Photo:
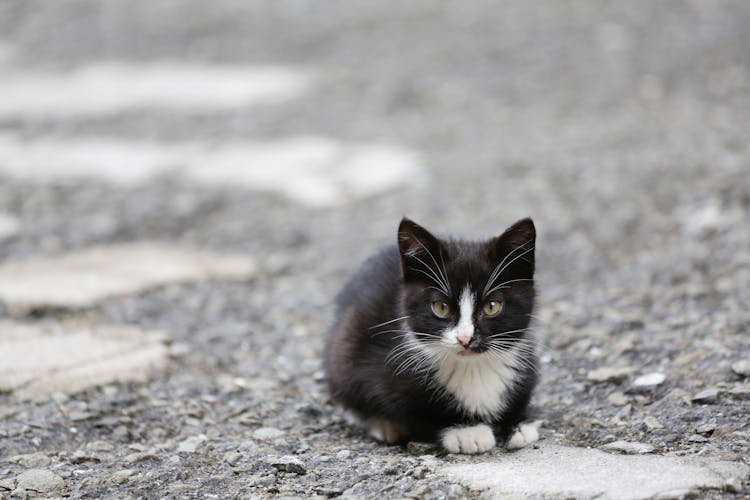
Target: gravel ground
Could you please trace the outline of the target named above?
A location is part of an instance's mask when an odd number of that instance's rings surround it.
[[[536,329],[545,346],[541,382],[532,404],[544,438],[571,445],[597,447],[621,439],[649,444],[659,453],[693,454],[750,463],[750,147],[750,9],[745,2],[662,2],[655,4],[572,2],[198,2],[11,1],[0,4],[0,39],[16,47],[12,65],[31,68],[63,68],[90,61],[167,59],[212,62],[295,64],[322,74],[312,97],[272,107],[186,115],[145,110],[98,118],[0,119],[0,130],[28,137],[104,134],[162,140],[275,138],[291,134],[321,134],[354,141],[388,140],[420,151],[430,175],[426,182],[336,208],[311,210],[268,193],[210,189],[164,177],[140,187],[120,188],[94,183],[51,187],[0,178],[0,211],[21,218],[21,234],[0,242],[0,259],[7,260],[104,243],[152,239],[255,254],[262,271],[252,282],[173,285],[78,312],[40,311],[37,315],[139,325],[166,330],[171,338],[171,369],[146,385],[115,384],[33,405],[0,393],[0,497],[10,495],[11,480],[27,469],[48,468],[63,478],[65,495],[80,497],[212,497],[369,495],[373,497],[456,498],[473,493],[433,474],[435,461],[462,462],[424,444],[388,448],[372,442],[328,402],[319,361],[336,291],[365,256],[392,239],[404,213],[435,231],[473,237],[495,235],[516,219],[530,214],[537,224],[540,292]]]

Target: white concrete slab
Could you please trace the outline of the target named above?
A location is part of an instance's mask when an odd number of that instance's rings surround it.
[[[166,61],[155,61],[147,64],[109,63],[92,64],[64,72],[32,72],[8,69],[0,80],[0,117],[38,118],[104,115],[142,108],[157,108],[189,112],[228,109],[251,105],[281,102],[301,94],[308,88],[311,78],[308,72],[286,66],[245,66],[189,65]]]
[[[15,217],[11,215],[0,212],[0,242],[15,236],[20,232],[21,228],[21,224],[19,220]]]
[[[37,308],[82,308],[91,306],[108,297],[134,293],[169,283],[211,279],[241,280],[251,278],[256,272],[256,261],[249,255],[233,255],[176,247],[158,243],[142,242],[138,243],[88,248],[62,255],[7,262],[0,265],[0,300],[12,311],[18,313]]]
[[[191,150],[186,148],[142,141],[125,141],[114,138],[100,137],[65,139],[48,139],[24,140],[8,134],[0,134],[0,174],[19,180],[45,184],[73,184],[89,180],[95,180],[127,187],[144,183],[157,175],[173,171],[179,163],[190,157]]]
[[[421,184],[427,176],[415,151],[395,145],[371,143],[352,144],[342,143],[325,137],[307,136],[262,143],[250,143],[235,147],[227,147],[211,152],[199,161],[194,161],[186,173],[188,178],[203,184],[277,192],[304,205],[321,207],[330,206],[374,195],[407,184]]]
[[[416,152],[396,145],[379,143],[344,143],[327,137],[305,136],[260,142],[224,143],[213,145],[201,143],[161,143],[121,140],[103,137],[23,140],[14,136],[0,134],[0,174],[16,179],[38,183],[76,183],[93,180],[120,185],[132,186],[146,182],[159,174],[170,174],[200,185],[224,188],[256,190],[277,193],[303,205],[315,207],[332,206],[378,194],[404,185],[415,186],[423,183],[427,175]]]
[[[164,343],[165,335],[154,331],[146,331],[130,326],[89,326],[60,323],[19,323],[0,320],[0,351],[2,358],[0,365],[0,391],[12,391],[18,398],[42,401],[57,392],[72,394],[94,386],[119,381],[146,382],[153,373],[164,369],[168,359],[168,350]]]
[[[527,447],[517,452],[465,459],[464,463],[439,467],[435,471],[451,480],[465,484],[473,489],[484,490],[489,498],[594,498],[627,499],[651,498],[664,495],[670,497],[705,489],[721,489],[730,484],[737,485],[750,474],[750,468],[744,464],[691,457],[644,455],[617,455],[591,449],[560,446],[542,441],[537,449]]]

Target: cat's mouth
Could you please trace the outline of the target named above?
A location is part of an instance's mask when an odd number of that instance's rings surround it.
[[[482,353],[482,351],[474,348],[468,347],[463,347],[459,349],[454,352],[459,356],[465,357],[469,357],[476,356]]]

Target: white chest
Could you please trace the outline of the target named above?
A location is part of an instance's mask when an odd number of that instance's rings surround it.
[[[457,400],[465,411],[488,417],[504,409],[509,389],[515,381],[515,371],[498,359],[485,354],[473,359],[450,359],[443,362],[437,367],[436,377],[441,386]]]

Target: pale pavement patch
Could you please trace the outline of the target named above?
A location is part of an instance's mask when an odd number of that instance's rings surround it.
[[[427,178],[418,153],[400,146],[384,143],[345,143],[327,137],[302,136],[262,142],[224,143],[212,145],[197,142],[167,143],[122,140],[104,137],[23,140],[15,136],[0,134],[0,174],[16,179],[41,183],[77,183],[88,179],[119,185],[132,186],[144,183],[158,175],[169,175],[187,180],[195,184],[217,187],[266,191],[279,194],[304,205],[316,207],[334,206],[349,201],[374,195],[403,186],[418,186]]]
[[[13,237],[19,233],[21,229],[21,225],[20,221],[16,218],[10,215],[6,214],[0,212],[0,242]]]
[[[234,109],[243,106],[281,102],[302,94],[310,86],[311,78],[307,72],[294,68],[279,66],[186,65],[164,60],[143,64],[112,63],[92,64],[64,72],[35,72],[7,70],[0,81],[0,116],[10,117],[37,118],[103,115],[144,108],[170,109],[186,112]]]
[[[249,255],[226,254],[182,248],[158,243],[142,242],[89,248],[58,256],[33,258],[27,260],[6,262],[0,265],[0,299],[12,312],[24,312],[39,308],[78,308],[89,307],[106,298],[137,292],[165,284],[209,279],[222,279],[241,280],[253,277],[257,269],[255,260]]]
[[[11,391],[20,399],[44,400],[56,392],[75,393],[90,387],[118,381],[146,382],[152,373],[165,369],[168,358],[168,349],[164,343],[165,337],[161,332],[145,331],[129,326],[88,326],[60,323],[21,323],[2,321],[0,325],[0,351],[4,360],[0,365],[0,391]]]
[[[698,458],[646,455],[615,455],[592,449],[566,447],[543,442],[536,447],[490,457],[479,457],[467,463],[440,467],[436,471],[451,480],[462,483],[474,489],[486,490],[489,498],[528,497],[635,499],[666,495],[677,496],[702,489],[719,489],[738,484],[750,474],[750,467],[739,463]]]

